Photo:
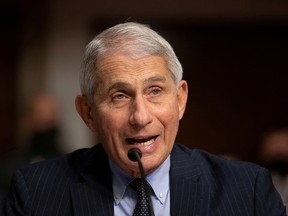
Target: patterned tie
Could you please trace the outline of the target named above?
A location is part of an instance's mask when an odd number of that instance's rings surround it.
[[[145,180],[144,180],[140,178],[135,178],[130,184],[133,189],[137,192],[137,202],[136,206],[134,210],[133,216],[150,216],[150,211],[148,197],[145,191],[144,182]],[[147,181],[146,183],[148,184]]]

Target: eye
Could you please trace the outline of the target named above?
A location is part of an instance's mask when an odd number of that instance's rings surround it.
[[[128,97],[124,94],[122,93],[118,93],[114,95],[113,94],[112,100],[123,100],[124,99]]]
[[[110,105],[115,108],[120,108],[124,106],[128,103],[129,103],[130,99],[130,96],[124,92],[120,91],[117,91],[119,92],[116,92],[110,96]]]
[[[150,90],[150,94],[153,96],[157,96],[161,94],[162,92],[161,88],[157,87],[152,87]]]

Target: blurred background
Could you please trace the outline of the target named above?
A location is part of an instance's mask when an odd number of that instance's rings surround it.
[[[0,2],[1,31],[0,38],[0,90],[1,94],[0,119],[0,165],[4,176],[20,164],[26,163],[57,156],[79,148],[91,146],[97,142],[97,137],[89,132],[74,108],[74,98],[79,93],[78,74],[85,45],[100,31],[120,22],[135,21],[148,24],[171,43],[184,68],[184,77],[189,83],[189,100],[186,112],[181,124],[177,140],[190,147],[203,149],[226,157],[260,163],[259,154],[264,133],[275,128],[287,128],[288,116],[288,77],[287,73],[288,51],[288,1],[284,0],[194,0],[161,1],[157,0],[95,1],[85,0],[79,1],[57,0],[31,1],[10,0]]]

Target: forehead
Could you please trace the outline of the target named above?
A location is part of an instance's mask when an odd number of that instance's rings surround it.
[[[119,55],[121,54],[115,55],[111,55],[105,56],[98,60],[96,64],[97,76],[98,83],[106,82],[110,82],[116,79],[135,79],[139,80],[143,78],[146,78],[150,76],[161,75],[165,77],[171,77],[171,74],[168,68],[167,63],[165,58],[161,56],[149,56],[141,58],[135,59],[125,55]]]

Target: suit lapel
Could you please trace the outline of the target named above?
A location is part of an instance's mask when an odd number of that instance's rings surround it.
[[[75,216],[82,216],[113,215],[114,213],[113,204],[114,202],[113,195],[110,169],[107,156],[102,147],[98,148],[94,148],[91,154],[87,155],[77,162],[81,164],[79,168],[79,172],[74,181],[70,183],[70,188],[73,210]]]
[[[200,163],[197,159],[196,155],[191,154],[191,150],[188,154],[184,148],[179,148],[179,146],[175,145],[172,151],[171,156],[170,183],[170,199],[171,203],[170,208],[172,216],[180,215],[182,216],[187,215],[191,216],[195,215],[199,215],[203,216],[208,215],[209,207],[209,195],[210,189],[209,185],[205,184],[203,180],[204,176],[203,172],[200,167]]]

